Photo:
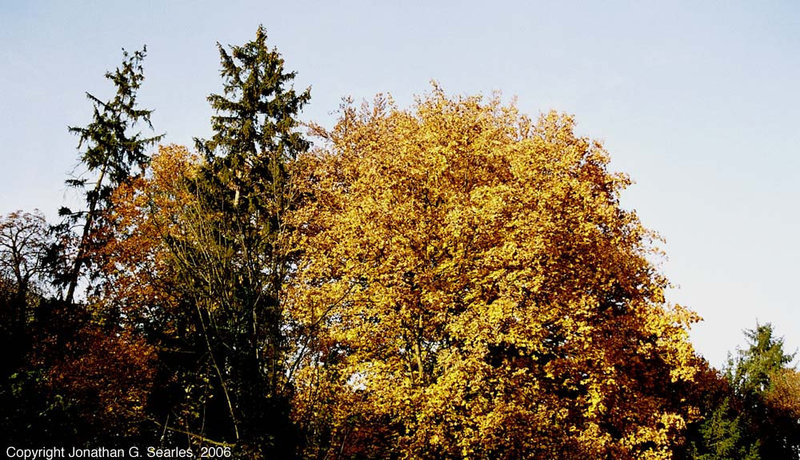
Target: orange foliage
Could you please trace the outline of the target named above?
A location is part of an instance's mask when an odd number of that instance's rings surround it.
[[[80,416],[99,433],[106,433],[110,435],[134,435],[145,418],[145,408],[155,374],[155,351],[138,337],[123,331],[110,332],[98,327],[86,326],[77,335],[77,339],[69,342],[63,351],[65,358],[50,369],[50,387],[59,393],[68,395],[68,404],[76,404],[81,411]]]
[[[117,233],[104,249],[108,263],[104,270],[108,280],[104,287],[104,301],[116,305],[128,315],[141,315],[143,306],[168,307],[176,301],[174,294],[175,267],[168,250],[167,237],[182,233],[180,218],[186,206],[193,202],[193,196],[186,186],[186,181],[195,175],[199,166],[199,159],[189,153],[185,146],[161,146],[151,162],[151,176],[147,178],[140,177],[120,186],[115,192],[112,219]]]

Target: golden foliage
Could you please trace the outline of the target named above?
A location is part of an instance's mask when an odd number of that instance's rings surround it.
[[[635,214],[619,208],[619,193],[630,183],[626,176],[608,172],[608,156],[599,143],[575,135],[573,117],[550,112],[533,121],[495,98],[448,98],[437,86],[411,110],[401,110],[383,96],[358,110],[346,105],[334,130],[325,134],[326,146],[301,159],[298,184],[312,199],[294,214],[295,225],[304,231],[296,243],[305,255],[287,295],[293,319],[308,340],[297,350],[306,357],[296,375],[295,416],[318,445],[329,445],[330,455],[398,456],[405,458],[607,458],[667,458],[698,410],[682,401],[680,388],[692,381],[699,365],[687,338],[687,326],[698,319],[690,310],[666,305],[662,294],[667,283],[649,260],[655,235],[642,227]]]
[[[774,373],[771,377],[771,385],[765,396],[766,401],[769,406],[775,410],[797,421],[800,421],[800,372],[794,369],[788,369],[784,368]]]
[[[158,153],[152,159],[149,177],[139,177],[119,186],[113,197],[114,207],[110,217],[114,224],[115,234],[104,249],[107,263],[104,270],[109,281],[104,285],[103,300],[106,304],[113,304],[127,315],[134,317],[163,309],[167,311],[176,307],[179,285],[176,261],[169,245],[178,240],[187,239],[187,216],[196,206],[197,201],[187,183],[195,177],[201,164],[199,159],[182,146],[160,146]],[[144,311],[148,307],[157,309],[152,311]],[[169,329],[162,331],[167,334],[173,333]]]

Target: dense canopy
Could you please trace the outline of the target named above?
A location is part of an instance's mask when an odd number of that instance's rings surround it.
[[[313,199],[296,217],[306,228],[300,243],[304,257],[291,292],[293,311],[304,330],[318,333],[298,383],[302,401],[297,411],[331,411],[330,436],[348,452],[382,456],[399,452],[408,457],[432,457],[625,456],[667,457],[698,410],[680,398],[680,388],[691,384],[699,364],[688,341],[686,326],[696,318],[690,311],[664,304],[665,281],[651,262],[653,234],[642,227],[635,214],[619,208],[619,193],[628,183],[627,177],[607,170],[608,155],[597,142],[575,136],[573,118],[549,112],[534,122],[497,98],[449,98],[436,86],[410,110],[401,110],[384,97],[358,110],[347,106],[322,147],[306,159],[298,178]]]

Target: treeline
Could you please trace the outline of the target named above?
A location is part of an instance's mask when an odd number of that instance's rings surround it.
[[[750,347],[738,351],[723,370],[712,369],[690,346],[687,328],[699,318],[691,311],[664,301],[667,282],[652,263],[657,237],[618,203],[628,177],[608,170],[609,156],[599,143],[574,135],[572,117],[551,112],[533,120],[495,97],[449,97],[437,86],[405,110],[383,95],[360,107],[345,101],[332,129],[297,120],[311,92],[294,90],[292,73],[260,27],[254,40],[241,46],[219,47],[223,92],[211,95],[213,136],[192,147],[158,145],[161,135],[149,135],[151,111],[137,106],[145,50],[125,55],[120,67],[106,75],[117,91],[109,101],[89,95],[94,117],[85,127],[72,127],[86,174],[66,181],[84,197],[83,209],[61,209],[62,222],[51,226],[40,213],[15,212],[0,219],[0,321],[3,355],[0,373],[1,430],[8,446],[35,448],[44,446],[121,447],[136,445],[191,448],[218,446],[235,458],[797,458],[800,454],[800,376],[769,323],[747,332]]]

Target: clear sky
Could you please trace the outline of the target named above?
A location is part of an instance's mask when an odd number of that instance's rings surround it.
[[[157,131],[168,133],[164,142],[191,145],[191,138],[208,136],[211,111],[204,97],[221,89],[216,42],[239,45],[253,38],[258,24],[263,24],[291,70],[297,70],[296,87],[312,86],[312,100],[303,117],[328,126],[343,95],[366,100],[379,92],[389,92],[402,107],[430,88],[429,81],[435,78],[449,94],[501,91],[507,99],[517,95],[520,110],[533,115],[552,109],[575,114],[581,134],[602,140],[612,156],[612,169],[627,172],[637,183],[624,193],[623,205],[636,210],[644,223],[666,238],[663,270],[675,286],[668,297],[695,310],[706,319],[691,333],[697,349],[715,365],[723,364],[727,352],[744,343],[742,329],[771,321],[792,352],[800,346],[800,301],[795,291],[800,285],[800,181],[800,5],[796,2],[640,2],[573,2],[321,1],[317,2],[227,1],[21,1],[4,1],[0,12],[0,213],[38,208],[51,218],[69,195],[62,182],[77,163],[76,138],[67,133],[67,125],[85,125],[92,112],[84,91],[106,97],[112,89],[102,75],[121,61],[121,47],[132,50],[147,44],[146,80],[139,96],[143,107],[156,109],[152,120]]]

